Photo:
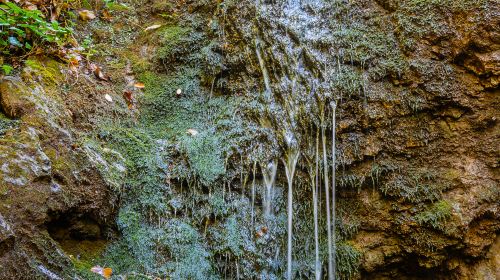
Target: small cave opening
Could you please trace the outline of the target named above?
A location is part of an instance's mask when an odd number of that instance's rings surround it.
[[[51,238],[59,244],[61,248],[70,258],[82,261],[90,261],[96,259],[102,254],[114,235],[115,231],[113,227],[106,224],[87,213],[80,213],[76,211],[68,211],[63,213],[57,212],[49,213],[50,220],[46,225],[47,230]]]

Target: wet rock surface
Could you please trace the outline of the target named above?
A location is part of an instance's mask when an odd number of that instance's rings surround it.
[[[475,279],[475,272],[463,273],[469,268],[474,272],[476,264],[488,255],[488,250],[496,250],[493,245],[499,228],[498,117],[498,75],[499,65],[496,56],[498,49],[498,7],[492,2],[434,4],[425,2],[416,5],[410,1],[335,1],[331,4],[320,1],[286,1],[277,3],[242,1],[228,12],[226,35],[232,47],[227,53],[229,60],[249,46],[256,46],[252,67],[246,62],[233,67],[240,70],[244,64],[247,70],[239,75],[228,69],[229,90],[244,90],[236,86],[259,85],[261,91],[272,92],[270,107],[301,107],[289,121],[281,119],[274,111],[263,111],[272,121],[275,137],[279,139],[281,126],[298,124],[295,131],[302,137],[303,151],[307,151],[307,143],[314,142],[314,133],[307,132],[319,124],[314,117],[319,115],[313,105],[323,97],[326,101],[336,99],[338,106],[338,140],[337,163],[340,200],[357,207],[357,211],[346,217],[347,221],[358,220],[359,228],[352,238],[354,246],[362,252],[360,277],[364,279]],[[463,260],[461,269],[451,265],[458,257]],[[439,223],[438,211],[449,211]],[[488,276],[484,280],[495,276],[495,268],[490,267]],[[440,208],[435,204],[445,201],[451,206]],[[266,99],[265,94],[254,98]],[[427,19],[423,13],[430,12]]]
[[[70,269],[82,263],[73,257],[87,251],[109,249],[100,262],[112,266],[117,275],[152,275],[182,279],[282,279],[286,270],[286,153],[292,141],[300,153],[293,185],[294,217],[293,261],[295,279],[314,279],[314,244],[312,212],[311,174],[320,169],[316,183],[323,187],[323,160],[315,168],[315,156],[324,150],[316,147],[322,128],[326,132],[328,172],[332,169],[332,102],[337,108],[336,120],[337,244],[337,273],[340,279],[498,279],[499,183],[500,136],[498,126],[499,90],[499,6],[493,1],[368,1],[172,1],[135,6],[109,23],[95,21],[77,31],[82,38],[93,32],[97,44],[113,55],[96,58],[112,76],[112,82],[99,80],[82,70],[84,78],[75,83],[54,80],[52,75],[77,79],[58,64],[43,60],[28,64],[20,78],[4,78],[0,85],[3,114],[21,121],[0,133],[0,279],[62,278],[79,274]],[[320,255],[326,261],[325,193],[320,188]],[[276,179],[265,172],[270,161],[277,164]],[[133,89],[133,78],[145,83],[144,91]],[[125,88],[135,100],[121,100]],[[146,27],[140,30],[123,28],[140,24]],[[142,30],[161,22],[161,27],[146,31]],[[113,104],[105,100],[104,94],[113,95]],[[40,73],[39,63],[51,71]],[[322,263],[322,275],[326,277],[326,263]],[[27,264],[20,272],[17,264]]]
[[[31,72],[30,75],[37,75],[39,80],[5,77],[0,82],[2,93],[2,110],[8,117],[17,118],[19,125],[6,130],[4,135],[0,136],[0,279],[64,279],[68,277],[61,274],[71,263],[67,255],[61,251],[60,246],[49,234],[52,229],[46,226],[52,218],[51,213],[56,211],[69,215],[74,211],[93,216],[102,223],[113,216],[111,205],[115,195],[110,192],[110,188],[78,145],[78,131],[73,128],[73,124],[67,112],[71,107],[67,107],[62,102],[56,85],[52,84],[43,73]],[[50,65],[44,65],[45,61],[37,61],[47,67],[55,67],[53,71],[60,71],[60,64],[49,61]]]

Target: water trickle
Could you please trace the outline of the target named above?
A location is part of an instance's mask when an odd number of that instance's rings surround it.
[[[265,64],[265,60],[263,58],[261,52],[261,48],[262,42],[258,37],[255,41],[256,54],[259,62],[259,65],[261,69],[264,81],[265,87],[266,88],[265,95],[266,99],[270,98],[272,94],[270,82],[269,74]]]
[[[304,153],[307,164],[310,182],[312,193],[313,217],[314,226],[315,264],[314,263],[315,271],[315,280],[321,280],[321,264],[319,252],[319,234],[318,207],[319,203],[318,198],[319,162],[319,128],[316,131],[316,138],[315,146],[310,146],[308,152]]]
[[[251,199],[251,217],[252,229],[254,226],[254,221],[255,213],[254,209],[255,201],[255,182],[256,166],[257,162],[254,162],[253,167],[253,177],[252,182]]]
[[[332,110],[332,216],[333,230],[332,228],[333,233],[332,237],[333,241],[333,248],[332,252],[333,256],[332,265],[333,279],[335,279],[336,269],[336,234],[335,230],[336,220],[336,211],[335,213],[336,205],[336,177],[335,179],[336,171],[336,114],[336,102],[332,100],[331,104]]]
[[[324,116],[325,112],[324,107],[324,103],[322,103],[320,107],[321,107],[321,123],[322,145],[323,151],[324,173],[324,183],[325,193],[326,209],[327,231],[328,258],[328,280],[335,280],[335,274],[333,262],[333,258],[332,231],[331,219],[330,210],[331,212],[330,203],[329,190],[328,165],[326,142],[325,127]]]
[[[271,208],[273,193],[273,187],[275,179],[277,168],[277,164],[275,161],[271,160],[265,165],[261,165],[262,172],[265,186],[264,207],[264,215],[267,216],[271,214]]]
[[[321,280],[321,264],[319,254],[319,229],[318,220],[318,194],[319,188],[318,190],[319,180],[319,129],[316,134],[316,139],[315,162],[315,167],[314,176],[311,176],[311,184],[313,192],[313,207],[314,225],[315,247],[315,272],[316,280]]]
[[[293,234],[292,230],[293,222],[293,179],[295,174],[295,170],[296,166],[300,153],[298,146],[298,143],[294,135],[289,131],[285,136],[285,140],[287,144],[287,149],[285,153],[285,159],[283,160],[285,167],[286,174],[288,185],[288,203],[287,207],[288,221],[287,234],[288,232],[287,251],[287,279],[292,279],[292,248]]]
[[[332,238],[333,240],[333,258],[332,262],[333,270],[334,276],[333,274],[333,279],[335,279],[336,268],[337,264],[335,258],[337,249],[337,245],[335,233],[336,216],[335,213],[335,188],[336,190],[335,181],[336,158],[335,151],[336,150],[335,143],[336,126],[335,119],[337,105],[334,100],[330,105],[332,106],[332,212],[333,230],[332,228],[333,234]]]

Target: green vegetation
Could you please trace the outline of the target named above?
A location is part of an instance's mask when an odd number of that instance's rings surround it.
[[[48,22],[42,12],[38,10],[30,10],[21,8],[10,1],[0,5],[0,52],[4,55],[26,52],[41,44],[53,43],[60,46],[72,32],[72,28],[62,26],[56,21]]]
[[[436,229],[443,229],[445,223],[447,219],[451,217],[452,207],[448,201],[444,200],[440,200],[429,207],[424,211],[418,214],[415,218],[417,222],[421,225],[428,225]]]
[[[161,47],[157,50],[157,55],[158,59],[169,60],[174,58],[184,53],[195,46],[194,43],[196,43],[196,38],[192,34],[194,31],[189,28],[182,27],[174,25],[161,28],[161,34],[159,37]]]
[[[392,173],[384,184],[380,186],[381,191],[386,195],[403,198],[405,200],[413,203],[429,201],[436,201],[441,197],[442,191],[446,189],[447,187],[446,183],[441,183],[435,171],[414,169],[412,170],[407,170],[404,174],[399,171]]]
[[[401,32],[401,38],[411,38],[412,36],[421,37],[432,35],[442,36],[450,32],[447,22],[444,21],[445,17],[442,15],[447,12],[460,13],[467,12],[476,9],[486,9],[488,0],[410,0],[401,1],[398,12],[393,14],[397,22],[397,31]]]
[[[337,242],[336,248],[337,248],[336,260],[337,268],[337,278],[344,280],[352,279],[358,272],[359,262],[360,264],[361,253],[355,248],[351,245],[347,243],[343,242]]]

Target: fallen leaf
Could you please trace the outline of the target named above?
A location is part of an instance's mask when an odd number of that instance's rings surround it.
[[[93,11],[87,10],[82,10],[78,12],[81,19],[86,21],[95,19],[96,17]]]
[[[157,25],[153,25],[146,28],[145,31],[154,30],[159,28],[163,25],[158,24]]]
[[[263,227],[255,233],[255,236],[258,238],[262,237],[268,232],[268,228],[264,226],[265,227]]]
[[[102,274],[104,278],[109,279],[111,277],[112,273],[112,269],[110,268],[104,268],[103,270],[103,274]]]
[[[24,9],[32,11],[37,10],[38,10],[37,6],[29,2],[26,2],[24,8]]]
[[[110,80],[108,79],[110,78],[105,75],[104,74],[101,68],[101,67],[98,66],[94,64],[93,63],[90,67],[96,77],[102,80],[106,81]]]
[[[199,132],[197,130],[193,129],[188,129],[187,132],[189,134],[192,136],[194,136],[198,135]]]
[[[111,14],[110,15],[109,11],[105,10],[102,12],[102,16],[101,16],[104,20],[109,21],[111,21],[113,18]]]
[[[134,85],[135,88],[143,89],[145,86],[145,84],[140,82],[136,82]]]
[[[265,226],[264,225],[261,229],[261,230],[264,234],[268,232],[268,228]]]
[[[123,93],[123,97],[125,100],[129,109],[133,109],[134,108],[135,100],[134,100],[132,91],[124,91]]]
[[[110,102],[114,102],[113,101],[112,97],[108,94],[105,94],[105,99]]]

